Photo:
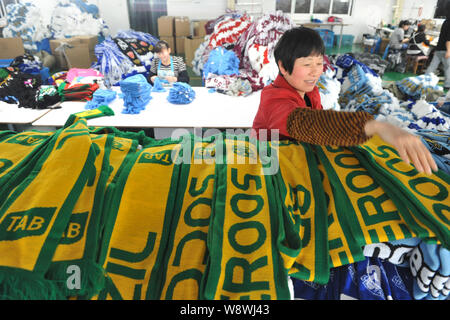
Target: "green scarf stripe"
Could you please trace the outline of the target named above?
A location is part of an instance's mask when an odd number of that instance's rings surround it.
[[[311,178],[315,205],[315,231],[314,235],[315,239],[315,249],[316,253],[315,258],[315,275],[314,282],[324,284],[328,282],[330,274],[329,257],[328,228],[328,220],[327,207],[323,185],[320,183],[314,183],[314,181],[322,181],[316,160],[310,145],[304,144],[302,143],[306,153],[307,163],[308,161],[309,174]]]
[[[398,189],[393,186],[392,181],[382,174],[378,174],[378,173],[374,167],[372,167],[365,154],[361,153],[359,149],[355,148],[353,152],[360,162],[371,175],[372,178],[376,179],[375,181],[380,185],[394,203],[402,217],[414,234],[422,239],[430,236],[429,232],[418,224],[415,219],[411,214],[410,210],[414,208],[408,201],[399,195]]]
[[[98,178],[98,182],[95,193],[94,201],[92,209],[91,217],[89,225],[86,236],[86,242],[87,244],[91,243],[96,245],[94,246],[86,246],[85,251],[86,257],[95,261],[99,252],[99,242],[97,242],[98,238],[99,238],[100,226],[106,191],[106,185],[109,175],[109,158],[114,138],[114,135],[108,135],[107,140],[105,145],[104,158],[99,179]]]
[[[161,299],[162,290],[167,276],[166,272],[173,247],[176,230],[182,210],[184,194],[186,190],[188,182],[190,168],[190,164],[180,163],[182,164],[174,164],[168,198],[167,197],[165,216],[158,254],[155,263],[154,268],[152,269],[147,291],[146,296],[146,300]],[[188,150],[193,150],[194,143],[191,135],[190,139],[184,143],[180,149],[179,158],[183,158],[183,151],[187,147]],[[177,159],[172,160],[176,163]]]
[[[3,131],[0,131],[0,142],[2,142],[4,140],[8,139],[9,137],[18,134],[15,131],[7,130]]]
[[[450,232],[448,231],[448,227],[434,217],[430,215],[428,211],[418,200],[414,195],[405,188],[403,184],[398,181],[396,177],[386,170],[385,170],[378,165],[373,157],[365,150],[361,152],[368,159],[368,164],[373,166],[374,170],[373,174],[375,179],[384,173],[388,177],[391,185],[397,190],[397,195],[399,191],[402,196],[402,201],[406,201],[409,203],[408,207],[412,212],[417,219],[427,226],[435,233],[437,237],[442,243],[444,247],[450,247]],[[355,149],[354,153],[358,152]],[[362,148],[359,150],[363,150]]]
[[[331,164],[320,146],[313,146],[319,158],[325,169],[329,179],[335,201],[336,214],[339,218],[339,222],[343,231],[348,244],[349,249],[355,261],[363,260],[364,256],[361,247],[365,244],[363,232],[358,222],[357,216],[345,190]]]
[[[274,270],[274,279],[277,299],[286,300],[290,300],[290,293],[288,285],[288,273],[284,266],[284,264],[279,249],[279,244],[284,236],[284,228],[280,214],[282,213],[280,209],[281,206],[276,195],[274,183],[275,178],[269,174],[269,169],[265,168],[263,164],[264,179],[265,179],[270,216],[270,222],[272,245],[272,259]],[[260,144],[266,144],[266,147],[270,152],[269,158],[272,156],[272,150],[267,142],[262,142],[258,141],[257,146],[258,154],[260,149]]]
[[[227,184],[226,145],[223,138],[220,144],[217,145],[218,149],[221,146],[223,158],[220,165],[217,161],[215,165],[216,179],[214,186],[214,192],[212,204],[212,210],[207,238],[207,247],[209,251],[209,257],[205,272],[206,277],[202,281],[204,285],[203,295],[201,299],[213,300],[217,291],[221,269],[223,238],[223,230],[225,215]],[[210,262],[214,260],[214,264]]]

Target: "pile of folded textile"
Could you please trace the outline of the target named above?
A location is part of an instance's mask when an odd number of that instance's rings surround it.
[[[146,106],[152,98],[151,93],[152,86],[149,84],[144,76],[140,74],[126,78],[125,80],[120,81],[120,87],[123,94],[124,106],[122,113],[129,114],[137,114],[144,110]]]

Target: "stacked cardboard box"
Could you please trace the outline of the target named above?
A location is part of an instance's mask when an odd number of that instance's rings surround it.
[[[169,43],[173,53],[180,55],[185,53],[184,45],[184,41],[186,37],[191,35],[191,28],[190,21],[188,17],[183,17],[163,16],[158,19],[158,33],[160,40],[163,40]]]
[[[22,39],[18,37],[16,38],[0,38],[0,59],[13,59],[19,56],[23,56],[25,52]]]
[[[67,70],[71,68],[89,68],[96,60],[95,51],[95,47],[98,42],[98,38],[95,34],[91,36],[78,36],[70,38],[64,39],[60,39],[50,40],[50,46],[52,53],[56,59],[57,65],[60,69]],[[66,43],[69,47],[65,48],[65,55],[60,51],[55,51],[62,43]]]

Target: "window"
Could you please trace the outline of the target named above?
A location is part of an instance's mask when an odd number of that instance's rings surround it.
[[[310,14],[311,0],[297,0],[295,6],[295,10],[294,12],[298,14],[299,13],[303,13]]]
[[[276,0],[276,10],[280,10],[285,13],[289,13],[298,15],[303,14],[317,14],[340,15],[351,15],[351,11],[353,0]]]
[[[314,1],[313,14],[326,14],[330,12],[330,10],[331,0],[316,0]]]
[[[334,2],[333,0],[332,14],[349,14],[350,2],[349,0],[335,0]]]
[[[291,13],[291,6],[292,0],[276,0],[276,10],[280,10],[284,12],[285,13]]]

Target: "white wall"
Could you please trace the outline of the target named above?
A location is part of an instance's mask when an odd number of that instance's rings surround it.
[[[188,16],[191,20],[212,19],[218,18],[218,17],[226,12],[227,4],[227,0],[167,0],[167,11],[169,16]]]
[[[408,0],[404,1],[403,8],[401,15],[402,19],[412,19],[416,20],[427,19],[432,19],[434,16],[435,10],[437,6],[437,0]],[[422,12],[419,17],[419,7],[422,7]]]
[[[105,22],[109,26],[111,36],[115,35],[118,30],[130,30],[130,24],[127,4],[127,0],[91,0],[91,2],[96,4],[99,9],[100,16]]]

